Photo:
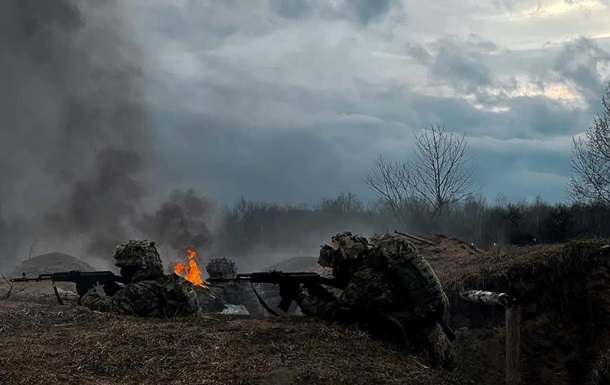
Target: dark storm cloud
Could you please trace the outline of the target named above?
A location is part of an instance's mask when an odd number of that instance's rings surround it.
[[[360,175],[350,167],[359,162],[358,158],[339,138],[335,144],[314,132],[298,131],[287,132],[275,131],[261,132],[245,125],[237,127],[209,117],[199,115],[185,116],[166,115],[159,117],[165,129],[171,128],[171,133],[167,130],[164,138],[171,147],[163,162],[163,174],[169,175],[168,183],[174,185],[186,184],[195,186],[206,194],[219,197],[227,201],[234,201],[243,195],[249,198],[288,203],[313,202],[320,196],[334,196],[339,185],[349,180],[351,185]]]
[[[288,18],[300,19],[308,16],[312,14],[312,6],[310,0],[270,0],[270,8],[279,15]]]
[[[388,12],[395,0],[377,0],[373,1],[367,0],[351,0],[346,2],[348,8],[352,8],[356,16],[358,21],[365,25],[377,19]]]
[[[496,49],[496,45],[491,42],[478,40],[475,35],[476,40],[459,42],[452,39],[441,39],[427,48],[420,44],[408,44],[407,53],[420,62],[428,67],[430,81],[437,83],[444,83],[448,82],[459,91],[473,93],[478,87],[493,84],[493,75],[483,59],[485,54]]]
[[[599,72],[599,65],[610,65],[610,51],[604,49],[597,44],[593,40],[585,38],[581,38],[577,40],[566,44],[557,56],[554,69],[559,73],[579,86],[583,93],[587,101],[592,108],[596,108],[605,87],[604,80]]]
[[[371,197],[360,178],[379,153],[393,157],[405,156],[411,149],[414,131],[438,122],[470,138],[492,197],[499,191],[517,198],[526,185],[528,195],[538,187],[560,192],[550,195],[558,200],[563,193],[564,160],[569,159],[569,136],[582,131],[590,122],[593,112],[581,103],[580,86],[573,88],[570,72],[555,66],[555,58],[567,49],[570,31],[600,35],[602,21],[594,13],[589,20],[567,25],[564,14],[553,16],[552,4],[542,4],[537,12],[538,1],[498,1],[494,4],[370,1],[232,1],[228,7],[225,2],[176,2],[166,19],[159,10],[165,2],[152,0],[146,3],[132,2],[133,25],[143,46],[148,47],[149,99],[156,110],[152,118],[157,127],[161,159],[157,166],[168,188],[192,186],[225,202],[241,197],[309,204],[348,190]],[[549,168],[547,162],[560,167]]]
[[[270,0],[269,5],[270,9],[275,13],[280,16],[291,19],[302,19],[311,17],[315,15],[320,18],[335,19],[347,19],[364,26],[376,21],[389,12],[392,6],[400,4],[395,0],[344,0],[337,3],[333,3],[322,0]]]

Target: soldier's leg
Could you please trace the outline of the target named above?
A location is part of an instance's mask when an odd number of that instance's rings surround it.
[[[426,346],[427,353],[432,365],[441,366],[448,370],[453,370],[455,367],[455,348],[448,338],[439,324],[436,322],[421,329],[422,336],[424,337]]]

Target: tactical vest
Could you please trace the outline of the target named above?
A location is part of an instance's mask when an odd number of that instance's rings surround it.
[[[199,312],[200,307],[197,295],[191,283],[178,276],[172,274],[155,280],[144,281],[133,284],[138,285],[143,289],[152,291],[157,296],[159,309],[152,309],[160,316],[164,318],[170,318],[184,316]]]

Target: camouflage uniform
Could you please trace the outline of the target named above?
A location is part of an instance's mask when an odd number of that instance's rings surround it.
[[[125,315],[133,315],[143,317],[153,317],[170,318],[191,315],[199,315],[201,312],[198,299],[192,284],[176,274],[164,275],[162,261],[153,243],[132,240],[126,244],[118,246],[115,252],[116,266],[121,267],[121,274],[127,283],[123,288],[117,284],[113,287],[105,287],[106,295],[97,292],[95,288],[89,290],[80,300],[80,304],[97,311],[110,312]]]
[[[247,287],[248,283],[244,282],[231,282],[216,283],[209,288],[212,295],[222,300],[226,304],[240,304],[246,307],[251,317],[258,319],[268,317],[266,312],[256,297],[251,287]],[[210,261],[206,267],[206,270],[211,278],[223,278],[227,279],[235,278],[237,274],[237,269],[234,262],[225,258],[217,258]]]
[[[424,349],[434,364],[452,368],[455,353],[451,343],[437,322],[444,314],[448,305],[447,298],[437,278],[429,264],[420,256],[413,244],[404,238],[388,235],[372,238],[370,244],[365,238],[353,236],[348,231],[335,236],[328,245],[323,246],[320,252],[319,264],[333,268],[333,275],[345,283],[345,289],[336,297],[329,292],[323,293],[318,289],[308,294],[301,294],[298,301],[302,311],[305,315],[317,316],[325,319],[346,322],[358,321],[375,334],[386,333],[391,330],[411,346]]]

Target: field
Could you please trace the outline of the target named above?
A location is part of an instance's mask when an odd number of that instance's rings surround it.
[[[314,321],[301,317],[284,317],[265,320],[235,319],[222,316],[176,320],[151,320],[119,317],[108,314],[96,313],[75,305],[47,305],[3,300],[0,304],[0,384],[89,384],[93,385],[128,384],[218,384],[437,384],[450,384],[450,378],[425,366],[416,358],[386,347],[357,330]]]
[[[167,320],[148,320],[97,313],[75,305],[73,298],[66,299],[66,305],[57,305],[49,283],[16,284],[8,298],[0,299],[0,384],[277,384],[472,384],[498,385],[504,383],[504,309],[473,304],[460,300],[459,293],[467,288],[506,292],[520,299],[522,311],[522,378],[524,384],[583,384],[600,385],[608,382],[610,305],[608,243],[604,240],[589,240],[553,245],[485,251],[451,238],[434,237],[435,245],[420,245],[421,252],[429,260],[443,283],[451,302],[448,322],[457,334],[458,369],[451,373],[435,371],[417,357],[373,339],[353,326],[340,326],[295,315],[255,320],[237,316],[211,315],[195,319]],[[310,267],[302,257],[298,262],[301,270],[316,269],[314,257]],[[0,286],[0,296],[10,288],[3,282]],[[71,287],[59,285],[65,291]]]

